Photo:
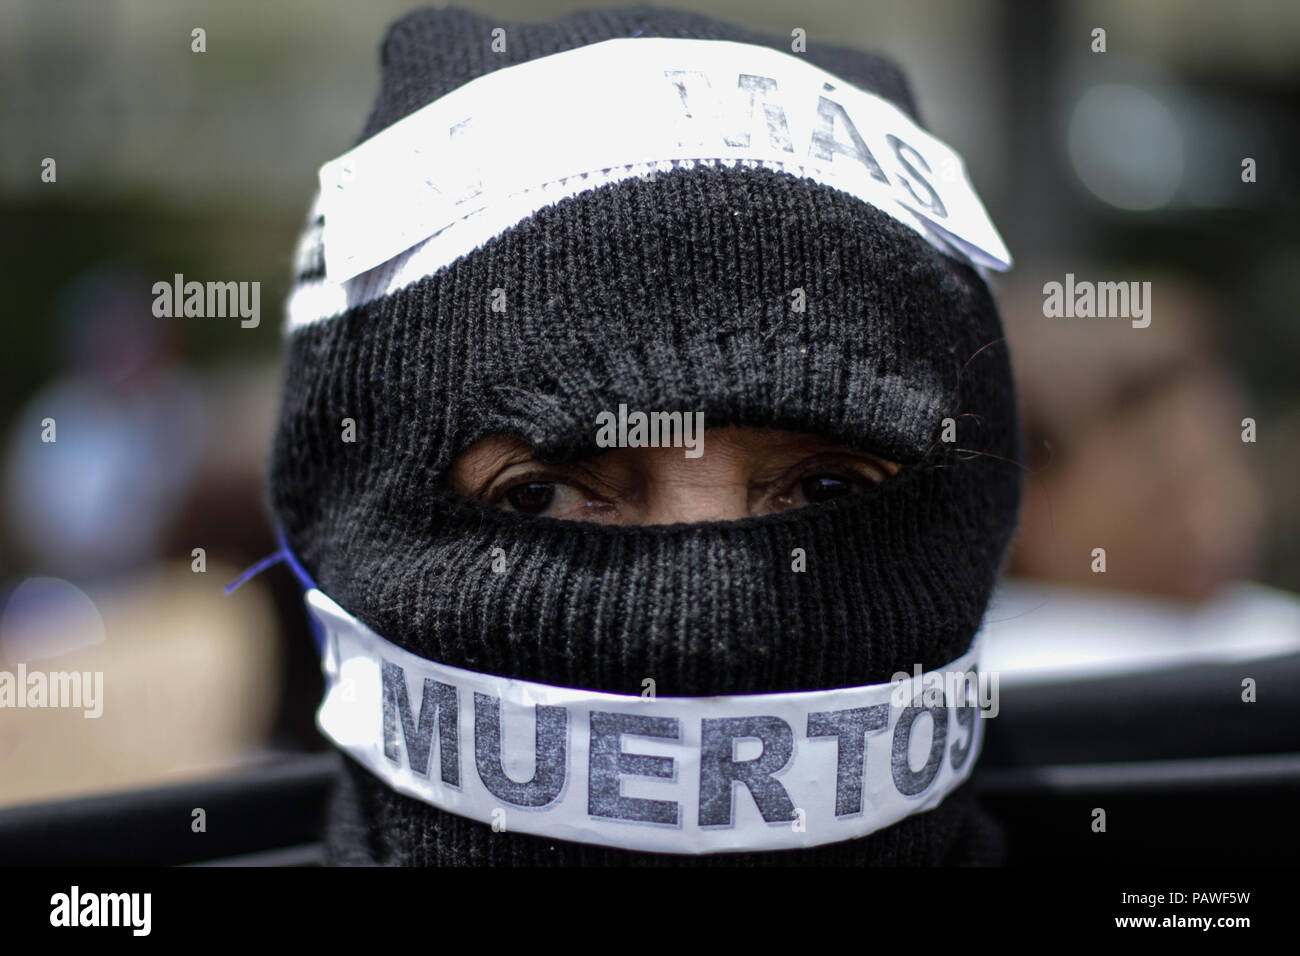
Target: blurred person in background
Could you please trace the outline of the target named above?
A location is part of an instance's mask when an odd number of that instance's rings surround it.
[[[174,326],[152,316],[148,277],[129,270],[106,266],[71,282],[64,295],[57,336],[62,373],[29,400],[10,436],[8,446],[8,516],[19,543],[46,571],[83,577],[106,577],[155,557],[165,528],[194,478],[203,446],[205,419],[203,401],[196,379],[177,361]]]
[[[989,611],[992,664],[1016,673],[1057,671],[1072,676],[1226,655],[1289,653],[1300,650],[1300,603],[1290,594],[1250,582],[1258,564],[1266,506],[1251,461],[1256,444],[1243,439],[1248,402],[1225,360],[1225,311],[1208,290],[1189,279],[1167,274],[1151,276],[1151,324],[1140,329],[1124,318],[1068,318],[1044,316],[1044,283],[1062,278],[1063,272],[1011,283],[1000,297],[1019,386],[1028,476],[1022,522],[1009,559],[1009,575]]]
[[[1021,380],[1029,465],[1036,477],[1028,490],[1025,521],[1013,555],[1013,573],[1083,586],[1114,588],[1194,601],[1211,596],[1229,582],[1249,577],[1255,566],[1263,504],[1241,433],[1247,405],[1223,358],[1219,316],[1209,294],[1184,280],[1158,279],[1152,282],[1158,315],[1148,328],[1135,328],[1125,320],[1044,318],[1041,298],[1013,301],[1010,337]],[[1091,571],[1091,549],[1106,546],[1109,559],[1104,576]]]

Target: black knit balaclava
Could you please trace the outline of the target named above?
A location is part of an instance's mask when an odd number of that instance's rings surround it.
[[[1020,494],[1018,434],[1010,366],[994,301],[979,272],[865,201],[783,170],[702,164],[605,184],[544,208],[454,261],[389,293],[289,328],[283,406],[273,453],[271,497],[286,543],[322,591],[375,632],[421,658],[479,673],[636,696],[650,677],[662,697],[820,690],[888,682],[896,672],[938,668],[968,652],[1015,523]],[[458,496],[443,483],[454,458],[485,434],[514,432],[551,463],[597,454],[595,417],[622,404],[634,409],[703,410],[706,426],[759,426],[815,433],[901,464],[900,474],[862,493],[772,516],[688,525],[613,527],[521,515]],[[694,856],[647,853],[501,831],[398,793],[349,759],[329,813],[327,856],[335,864],[941,864],[998,862],[997,836],[963,784],[937,807],[858,839],[803,849]],[[382,86],[363,141],[475,77],[539,57],[617,37],[648,36],[733,40],[790,52],[790,42],[676,10],[630,9],[579,12],[549,23],[504,25],[505,51],[491,49],[497,22],[454,9],[416,11],[396,23],[384,42]],[[916,116],[904,78],[887,60],[812,43],[801,57]],[[300,246],[295,301],[309,301],[326,279],[317,217]],[[791,571],[795,548],[806,554],[806,572]],[[956,442],[940,439],[948,418],[956,422]],[[794,289],[802,290],[806,309],[790,308]],[[517,161],[529,163],[530,144],[520,142]]]

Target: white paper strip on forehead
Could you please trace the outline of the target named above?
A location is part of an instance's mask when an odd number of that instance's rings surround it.
[[[968,179],[961,157],[885,99],[859,89],[799,57],[765,47],[728,41],[661,38],[618,38],[537,59],[480,76],[384,130],[319,170],[327,280],[340,284],[405,253],[408,261],[383,281],[435,271],[550,204],[605,184],[685,165],[760,165],[839,188],[885,211],[945,250],[960,253],[978,265],[1004,271],[1011,258]],[[357,293],[337,297],[355,305]]]
[[[653,852],[692,854],[790,849],[855,839],[937,806],[969,777],[978,758],[984,733],[978,675],[979,644],[939,671],[897,676],[895,683],[819,691],[708,697],[641,697],[567,688],[467,671],[417,657],[375,633],[317,589],[306,592],[307,609],[324,631],[326,694],[316,724],[330,740],[393,789],[440,809],[509,831],[577,842]]]

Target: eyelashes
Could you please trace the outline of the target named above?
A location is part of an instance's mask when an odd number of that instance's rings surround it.
[[[891,476],[890,466],[871,456],[855,456],[849,457],[842,454],[832,454],[811,457],[800,462],[776,479],[776,483],[791,483],[818,474],[835,475],[849,480],[866,481],[872,484],[880,484]],[[892,466],[895,473],[898,466]]]

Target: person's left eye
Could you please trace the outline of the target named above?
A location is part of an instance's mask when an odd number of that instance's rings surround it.
[[[890,473],[883,467],[867,461],[855,462],[811,462],[792,480],[787,478],[782,489],[761,506],[759,513],[789,510],[859,493],[886,480]]]
[[[800,481],[798,487],[806,503],[814,504],[851,494],[861,485],[843,476],[832,474],[816,474],[804,477]]]

